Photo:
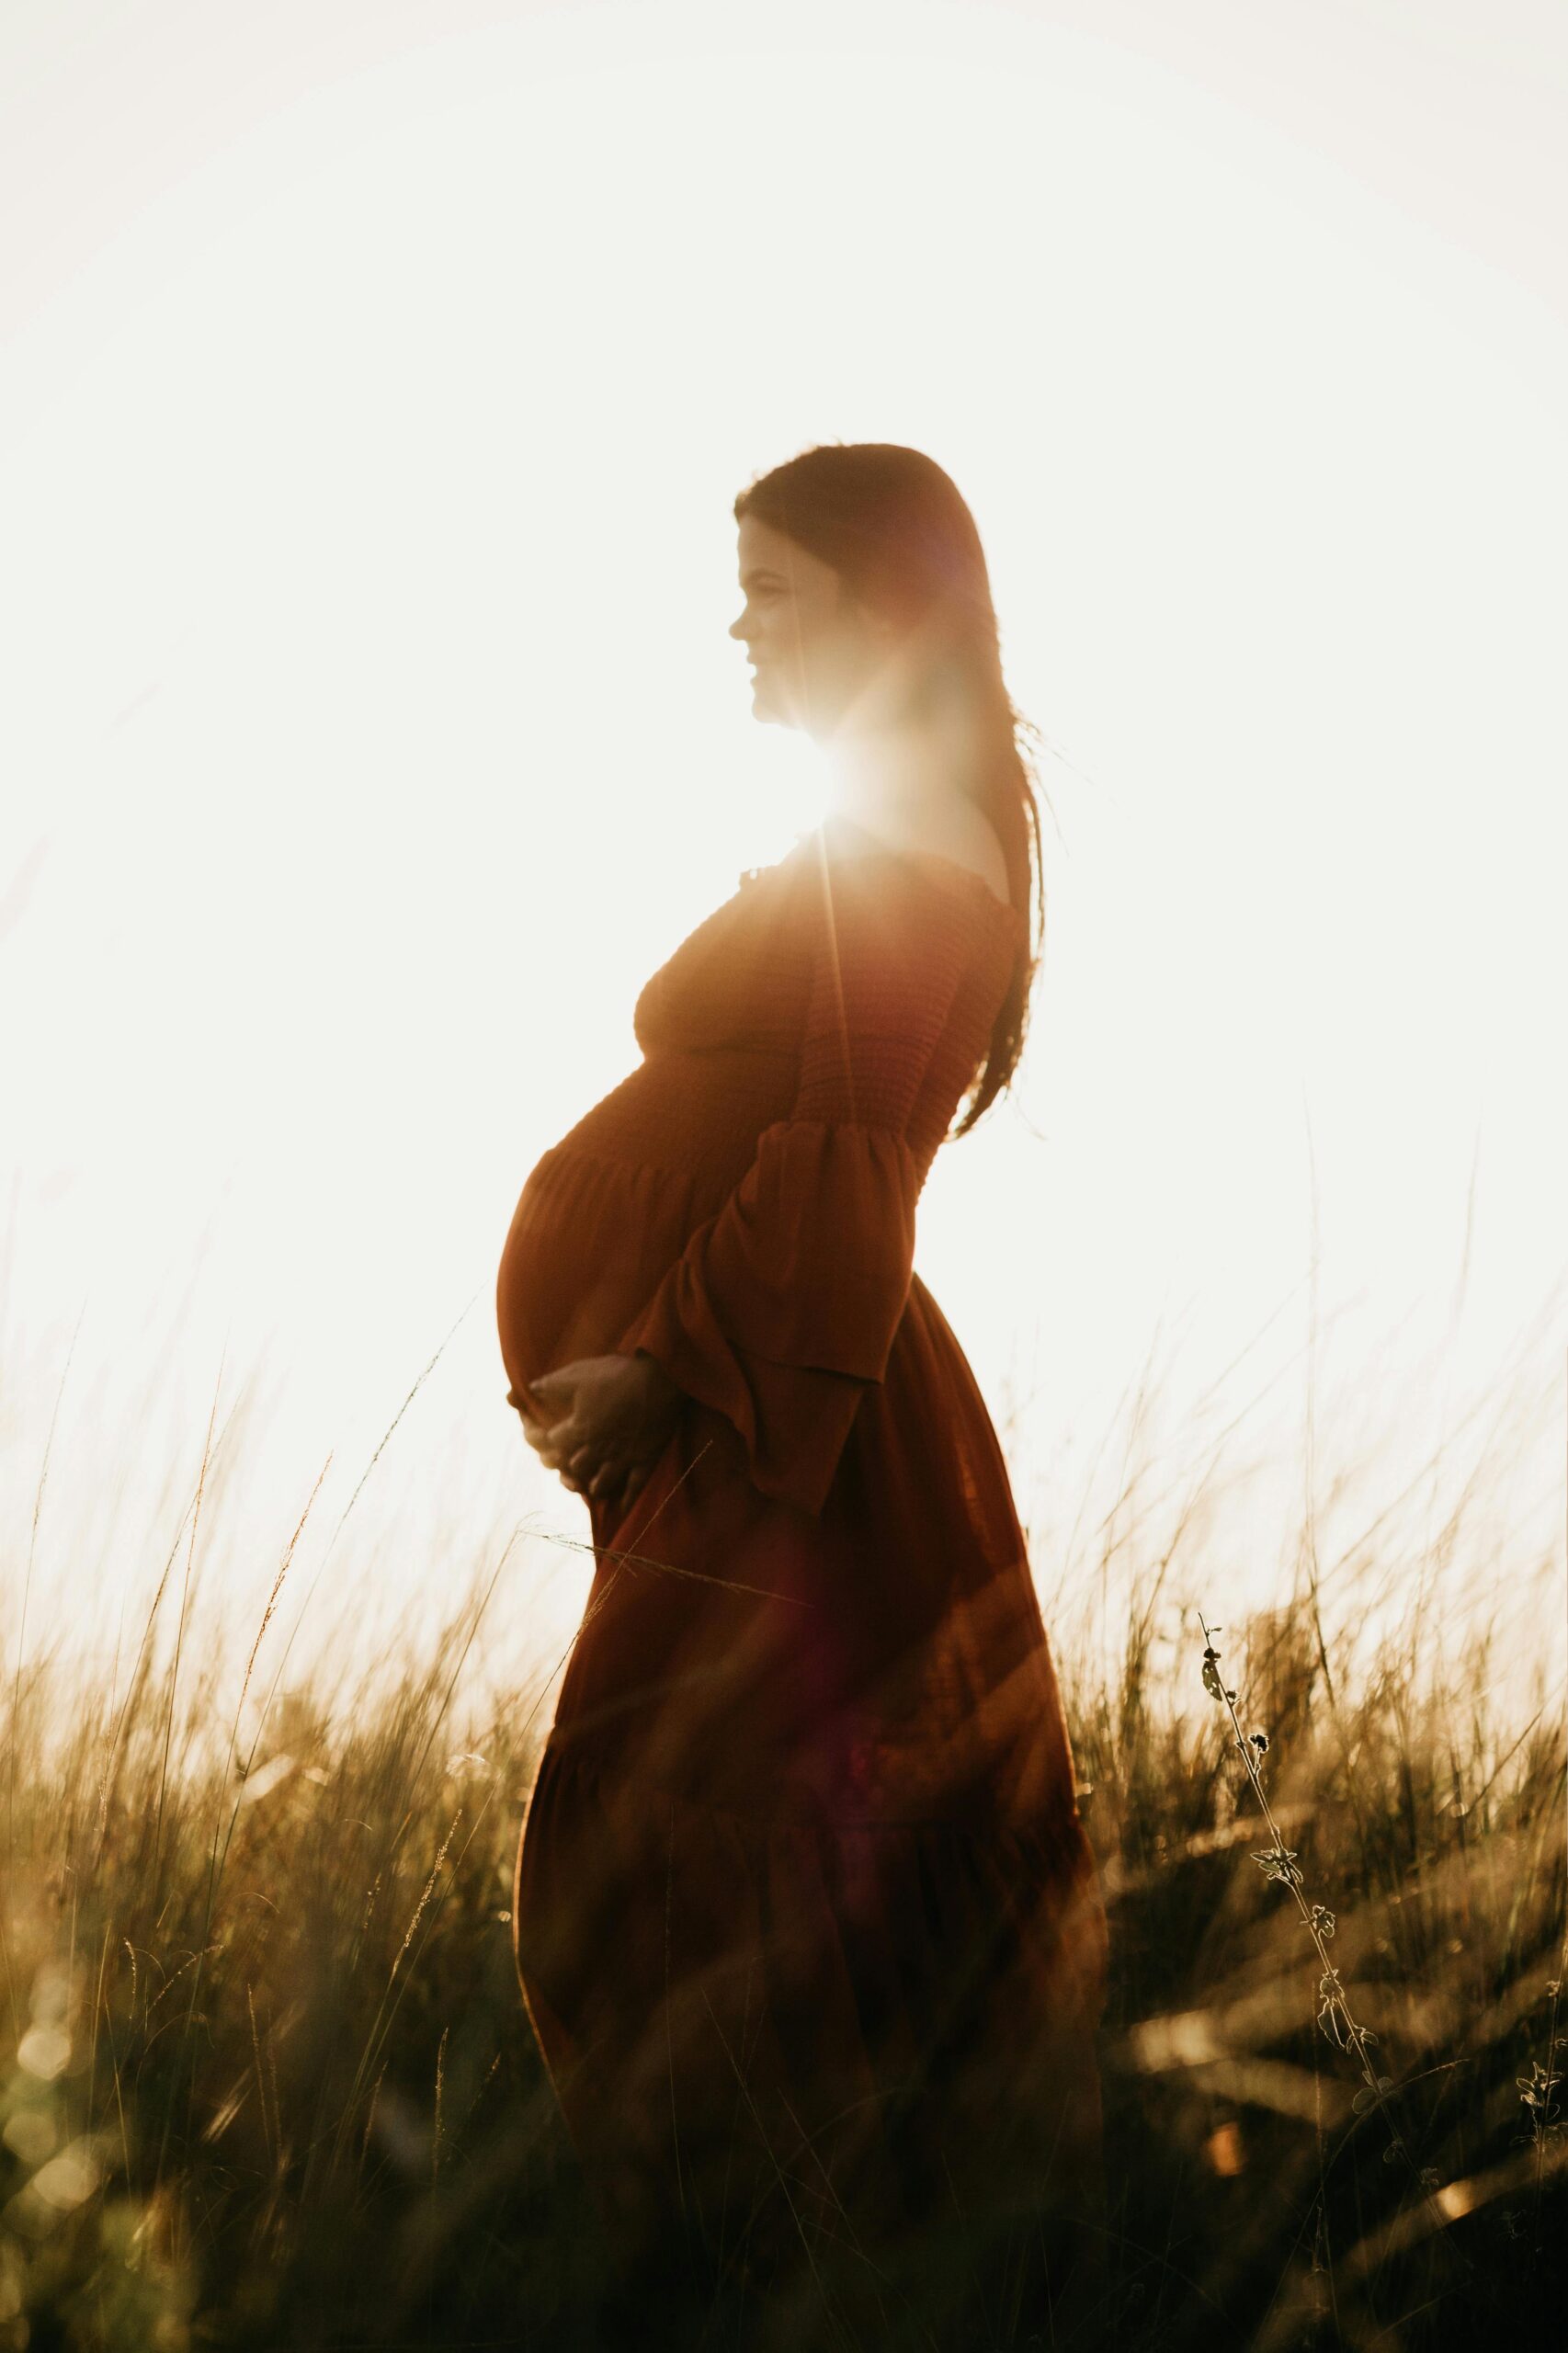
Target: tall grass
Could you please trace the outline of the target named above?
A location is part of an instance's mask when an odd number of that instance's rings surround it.
[[[542,1679],[464,1711],[464,1669],[494,1597],[494,1568],[468,1575],[439,1639],[345,1692],[301,1660],[282,1680],[275,1605],[293,1571],[296,1529],[244,1660],[195,1648],[187,1590],[198,1484],[124,1685],[101,1688],[19,1649],[4,1681],[5,1890],[0,1919],[0,2348],[376,2347],[590,2345],[604,2260],[595,2225],[520,2006],[508,1913],[518,1825],[545,1721]],[[1545,2345],[1562,2310],[1565,1764],[1562,1700],[1545,1641],[1533,1676],[1497,1657],[1483,1623],[1453,1653],[1436,1613],[1414,1608],[1369,1642],[1353,1577],[1331,1623],[1314,1564],[1271,1608],[1240,1611],[1205,1582],[1192,1520],[1122,1574],[1116,1658],[1059,1643],[1083,1795],[1112,1922],[1112,1985],[1103,2036],[1109,2240],[1094,2341],[1133,2348]],[[29,1533],[6,1568],[15,1644]],[[1542,1563],[1540,1608],[1560,1608],[1562,1565]],[[1375,1547],[1355,1574],[1383,1594]]]

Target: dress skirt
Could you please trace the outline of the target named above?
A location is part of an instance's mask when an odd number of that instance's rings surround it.
[[[749,1487],[727,1422],[692,1402],[655,1472],[619,1527],[593,1506],[596,1576],[524,1822],[513,1904],[518,1979],[568,2129],[604,2224],[628,2345],[1002,2347],[1093,2312],[1104,2240],[1096,2031],[1103,1993],[1105,1931],[1094,1861],[1076,1811],[1057,1688],[994,1429],[969,1368],[935,1301],[916,1277],[882,1384],[863,1395],[825,1507],[812,1518]]]

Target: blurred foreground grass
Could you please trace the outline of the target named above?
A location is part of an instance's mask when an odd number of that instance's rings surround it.
[[[98,1689],[13,1645],[1,1710],[0,2348],[372,2347],[590,2346],[602,2264],[595,2227],[530,2039],[513,1970],[509,1905],[520,1817],[547,1719],[541,1682],[460,1723],[453,1701],[490,1590],[460,1597],[439,1641],[353,1693],[302,1677],[267,1694],[267,1629],[240,1669],[194,1652],[176,1566],[164,1576],[133,1666]],[[1109,1665],[1059,1651],[1088,1825],[1106,1877],[1114,1973],[1102,2040],[1110,2234],[1100,2342],[1122,2347],[1399,2347],[1554,2343],[1563,2304],[1564,1771],[1562,1700],[1545,1636],[1534,1663],[1496,1659],[1483,1620],[1454,1656],[1420,1606],[1379,1614],[1373,1645],[1353,1603],[1326,1627],[1309,1541],[1289,1605],[1244,1617],[1183,1568],[1191,1602],[1176,1596],[1176,1546],[1134,1575],[1118,1605],[1119,1654]]]

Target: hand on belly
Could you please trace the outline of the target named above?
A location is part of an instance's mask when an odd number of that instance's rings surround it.
[[[566,1486],[590,1499],[616,1504],[623,1511],[634,1498],[663,1453],[678,1418],[684,1393],[653,1357],[610,1354],[574,1359],[508,1392],[508,1400],[518,1411],[526,1438],[548,1467],[557,1470]]]

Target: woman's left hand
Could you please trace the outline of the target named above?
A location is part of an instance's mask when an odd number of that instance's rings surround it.
[[[508,1394],[519,1414],[525,1436],[547,1467],[557,1470],[566,1486],[592,1500],[629,1504],[662,1454],[675,1426],[685,1394],[653,1357],[614,1354],[578,1359],[543,1374],[531,1384],[532,1398],[552,1415],[548,1424],[534,1417],[515,1392]]]

